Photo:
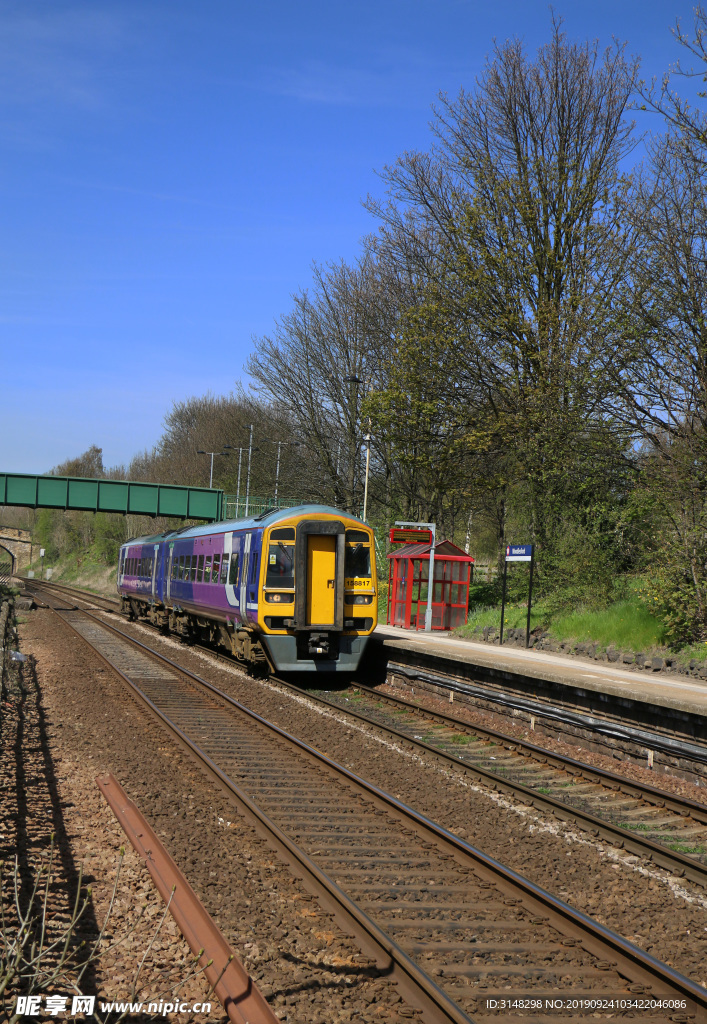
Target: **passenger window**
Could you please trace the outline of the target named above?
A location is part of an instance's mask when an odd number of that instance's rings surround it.
[[[219,579],[220,555],[216,554],[213,558],[212,574],[211,579],[213,583],[218,583]]]
[[[231,557],[230,571],[229,576],[229,584],[235,586],[237,585],[238,581],[239,555],[234,553]]]
[[[198,556],[198,561],[196,579],[197,582],[201,582],[203,579],[203,575],[204,555]]]
[[[224,553],[221,566],[221,574],[220,581],[221,585],[225,585],[228,579],[229,559],[229,555]]]
[[[191,556],[190,578],[191,582],[196,580],[197,563],[197,558],[196,554]]]
[[[259,563],[259,558],[257,553],[253,553],[251,557],[251,562],[250,583],[253,584],[256,582],[258,565]]]
[[[206,556],[205,560],[204,575],[204,582],[211,582],[211,556]]]

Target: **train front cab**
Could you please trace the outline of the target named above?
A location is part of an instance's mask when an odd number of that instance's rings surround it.
[[[363,523],[323,515],[316,518],[303,518],[290,525],[280,522],[266,531],[263,546],[261,636],[278,671],[346,672],[355,670],[376,622],[376,582],[373,534]]]

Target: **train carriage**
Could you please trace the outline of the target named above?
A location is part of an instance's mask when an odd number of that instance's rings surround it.
[[[131,540],[121,547],[117,584],[122,610],[134,618],[141,617],[188,639],[201,639],[223,645],[240,660],[254,667],[269,665],[277,671],[341,672],[355,670],[377,619],[377,587],[373,533],[363,521],[326,506],[309,506],[268,512],[256,518],[236,520]]]

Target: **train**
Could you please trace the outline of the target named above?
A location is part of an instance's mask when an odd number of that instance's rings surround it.
[[[304,505],[294,508],[269,510],[258,516],[193,527],[131,539],[120,547],[117,584],[122,610],[131,620],[143,619],[190,642],[204,642],[223,647],[252,672],[351,672],[357,669],[368,640],[377,623],[377,585],[374,536],[370,527],[362,520],[325,505]]]

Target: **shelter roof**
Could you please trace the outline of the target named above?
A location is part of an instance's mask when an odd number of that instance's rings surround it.
[[[434,547],[436,558],[474,563],[474,558],[466,553],[451,541],[447,540],[439,540]],[[386,558],[395,559],[404,558],[413,559],[429,557],[431,544],[427,543],[419,543],[415,544],[408,544],[390,552]]]

